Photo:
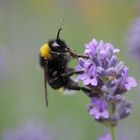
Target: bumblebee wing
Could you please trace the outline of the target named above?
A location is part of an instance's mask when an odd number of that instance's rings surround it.
[[[44,83],[45,93],[45,97],[46,105],[48,108],[48,93],[47,88],[48,74],[48,66],[47,59],[44,67]]]

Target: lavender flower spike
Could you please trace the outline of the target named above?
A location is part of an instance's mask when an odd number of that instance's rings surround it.
[[[128,29],[128,31],[126,35],[126,42],[128,46],[130,53],[130,55],[131,53],[133,57],[139,60],[140,58],[140,38],[139,40],[140,34],[140,17],[136,18],[131,22],[131,23]]]
[[[2,140],[52,140],[51,136],[47,131],[46,133],[46,129],[43,129],[45,128],[39,126],[39,125],[31,123],[30,123],[23,125],[16,129],[9,129],[5,130],[2,136]]]
[[[106,134],[105,136],[99,138],[99,140],[112,140],[112,139],[110,134]]]
[[[112,140],[112,139],[110,134],[107,134],[103,136],[98,139],[99,140]],[[124,137],[124,138],[120,140],[128,140]]]
[[[98,42],[97,40],[93,39],[93,40],[85,45],[85,50],[84,55],[88,55],[89,59],[79,59],[78,64],[76,68],[77,71],[84,71],[83,73],[79,74],[77,78],[75,79],[78,81],[82,81],[83,85],[92,90],[91,91],[88,95],[90,97],[91,101],[89,105],[88,106],[89,115],[91,115],[95,120],[104,124],[107,126],[116,126],[119,120],[127,117],[130,113],[132,108],[132,104],[128,101],[126,99],[124,96],[126,92],[137,86],[137,83],[135,79],[131,76],[129,76],[129,71],[128,67],[125,66],[123,61],[119,62],[118,63],[118,59],[116,55],[119,51],[119,49],[113,47],[113,45],[109,43],[105,43],[102,41]]]

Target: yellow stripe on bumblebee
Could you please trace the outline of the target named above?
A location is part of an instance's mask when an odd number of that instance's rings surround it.
[[[51,51],[49,45],[47,44],[43,44],[40,49],[40,53],[41,57],[49,59],[53,58],[52,57],[50,51]]]

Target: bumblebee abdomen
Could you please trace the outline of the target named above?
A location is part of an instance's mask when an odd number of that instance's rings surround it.
[[[54,89],[58,89],[64,86],[64,82],[62,78],[56,77],[58,78],[49,78],[48,82],[50,86]]]
[[[39,63],[41,67],[44,67],[45,65],[45,59],[39,55]]]

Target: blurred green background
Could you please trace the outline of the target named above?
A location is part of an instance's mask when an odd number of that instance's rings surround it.
[[[140,6],[139,1],[129,0],[60,0],[0,0],[0,57],[1,61],[0,76],[0,131],[2,132],[4,128],[10,128],[15,127],[18,123],[38,118],[44,122],[48,128],[52,129],[57,140],[96,140],[101,135],[108,131],[103,126],[95,122],[88,114],[86,107],[90,100],[81,92],[78,94],[71,96],[65,96],[58,94],[58,92],[48,87],[49,97],[49,108],[46,108],[44,96],[43,73],[39,67],[38,60],[39,49],[42,44],[55,37],[62,17],[67,17],[63,25],[63,29],[61,36],[67,43],[70,47],[80,53],[84,52],[84,44],[94,38],[112,43],[116,47],[122,49],[119,54],[120,59],[124,60],[126,64],[130,69],[130,73],[137,78],[138,83],[140,77],[139,72],[139,68],[137,64],[127,53],[127,47],[124,43],[124,41],[127,29],[131,20],[137,16]],[[140,117],[140,109],[139,100],[140,96],[138,93],[139,88],[137,88],[127,94],[128,98],[134,102],[134,108],[132,114],[126,119],[120,122],[117,128],[117,134],[118,140],[122,135],[126,135],[129,139],[127,140],[138,140],[140,137],[140,125],[139,121]],[[76,61],[71,61],[70,66],[76,66]]]

